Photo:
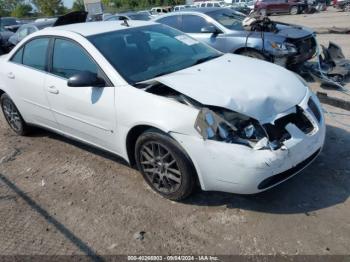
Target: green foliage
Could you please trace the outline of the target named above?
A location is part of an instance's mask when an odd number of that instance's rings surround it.
[[[102,0],[103,3],[107,10],[111,9],[122,10],[134,10],[147,9],[151,7],[158,6],[171,6],[185,4],[186,0]]]
[[[75,11],[83,11],[85,10],[84,1],[85,0],[75,0],[73,4],[72,10]]]
[[[21,3],[17,4],[13,11],[12,9],[11,16],[12,16],[20,18],[27,17],[29,16],[31,11],[32,11],[32,6],[28,4],[24,4]]]
[[[67,11],[63,4],[63,1],[61,0],[32,0],[33,4],[37,7],[40,13],[47,16],[53,16],[62,14],[66,12]]]
[[[10,14],[15,9],[17,5],[21,4],[25,1],[23,0],[0,0],[0,16],[6,16]]]

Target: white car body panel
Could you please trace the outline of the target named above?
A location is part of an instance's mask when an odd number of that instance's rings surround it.
[[[125,28],[116,21],[81,24],[46,29],[29,36],[8,55],[0,58],[0,89],[7,93],[18,107],[25,121],[45,127],[67,136],[71,137],[117,154],[130,162],[126,143],[128,134],[134,127],[147,126],[156,128],[172,136],[185,150],[195,166],[202,189],[248,194],[260,192],[257,186],[263,179],[282,172],[293,167],[323,147],[325,136],[325,125],[323,117],[319,124],[309,112],[317,127],[312,134],[301,136],[295,126],[288,125],[293,137],[285,142],[284,147],[275,151],[269,149],[255,150],[247,146],[203,139],[193,126],[200,110],[168,98],[152,94],[129,85],[102,55],[84,36],[107,32]],[[213,105],[233,110],[250,116],[262,122],[270,122],[288,112],[297,105],[308,111],[307,103],[311,95],[318,100],[296,76],[284,69],[273,64],[235,55],[225,55],[220,58],[171,74],[150,80],[160,82],[192,98],[205,105]],[[68,87],[65,79],[16,64],[9,60],[23,43],[35,37],[45,35],[65,37],[80,43],[99,65],[114,86],[96,89],[91,87]],[[155,24],[151,22],[130,21],[131,27]],[[15,79],[7,78],[12,71],[15,75]]]
[[[249,116],[260,121],[264,122],[279,113],[283,112],[300,103],[306,94],[307,89],[299,79],[289,71],[278,66],[259,60],[238,55],[226,54],[220,58],[186,69],[154,79],[206,105],[220,106]],[[254,71],[254,77],[250,74]]]

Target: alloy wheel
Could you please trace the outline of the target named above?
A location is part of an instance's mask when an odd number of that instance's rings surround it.
[[[5,99],[2,104],[4,115],[11,128],[17,132],[20,132],[22,128],[22,121],[19,113],[17,109],[13,103],[10,100],[6,99]]]
[[[143,171],[149,181],[155,189],[165,194],[169,194],[173,193],[177,191],[181,185],[182,179],[182,174],[179,168],[176,160],[170,151],[166,147],[161,144],[157,142],[152,141],[144,144],[141,148],[140,153],[140,163]]]

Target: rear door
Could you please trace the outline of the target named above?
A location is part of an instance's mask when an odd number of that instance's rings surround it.
[[[115,138],[116,132],[116,120],[114,103],[115,95],[114,96],[115,89],[111,84],[107,84],[106,87],[69,87],[67,82],[69,78],[83,71],[88,71],[96,74],[109,83],[108,79],[95,61],[83,47],[76,42],[63,38],[58,38],[54,40],[52,51],[52,60],[50,68],[50,74],[47,75],[45,88],[48,95],[51,108],[60,127],[61,131],[71,136],[111,151],[115,151],[117,139]]]
[[[47,72],[47,55],[50,38],[35,38],[27,43],[17,51],[7,64],[7,68],[4,70],[6,73],[6,83],[12,91],[16,99],[15,102],[26,121],[46,127],[57,129],[57,123],[50,109],[48,100],[44,89]]]

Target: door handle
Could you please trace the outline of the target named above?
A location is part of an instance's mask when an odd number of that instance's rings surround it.
[[[59,94],[59,90],[58,89],[57,90],[55,86],[51,86],[49,87],[48,88],[48,92],[54,94]]]
[[[9,79],[15,79],[15,75],[11,72],[9,73],[7,74],[9,75],[7,75]]]

